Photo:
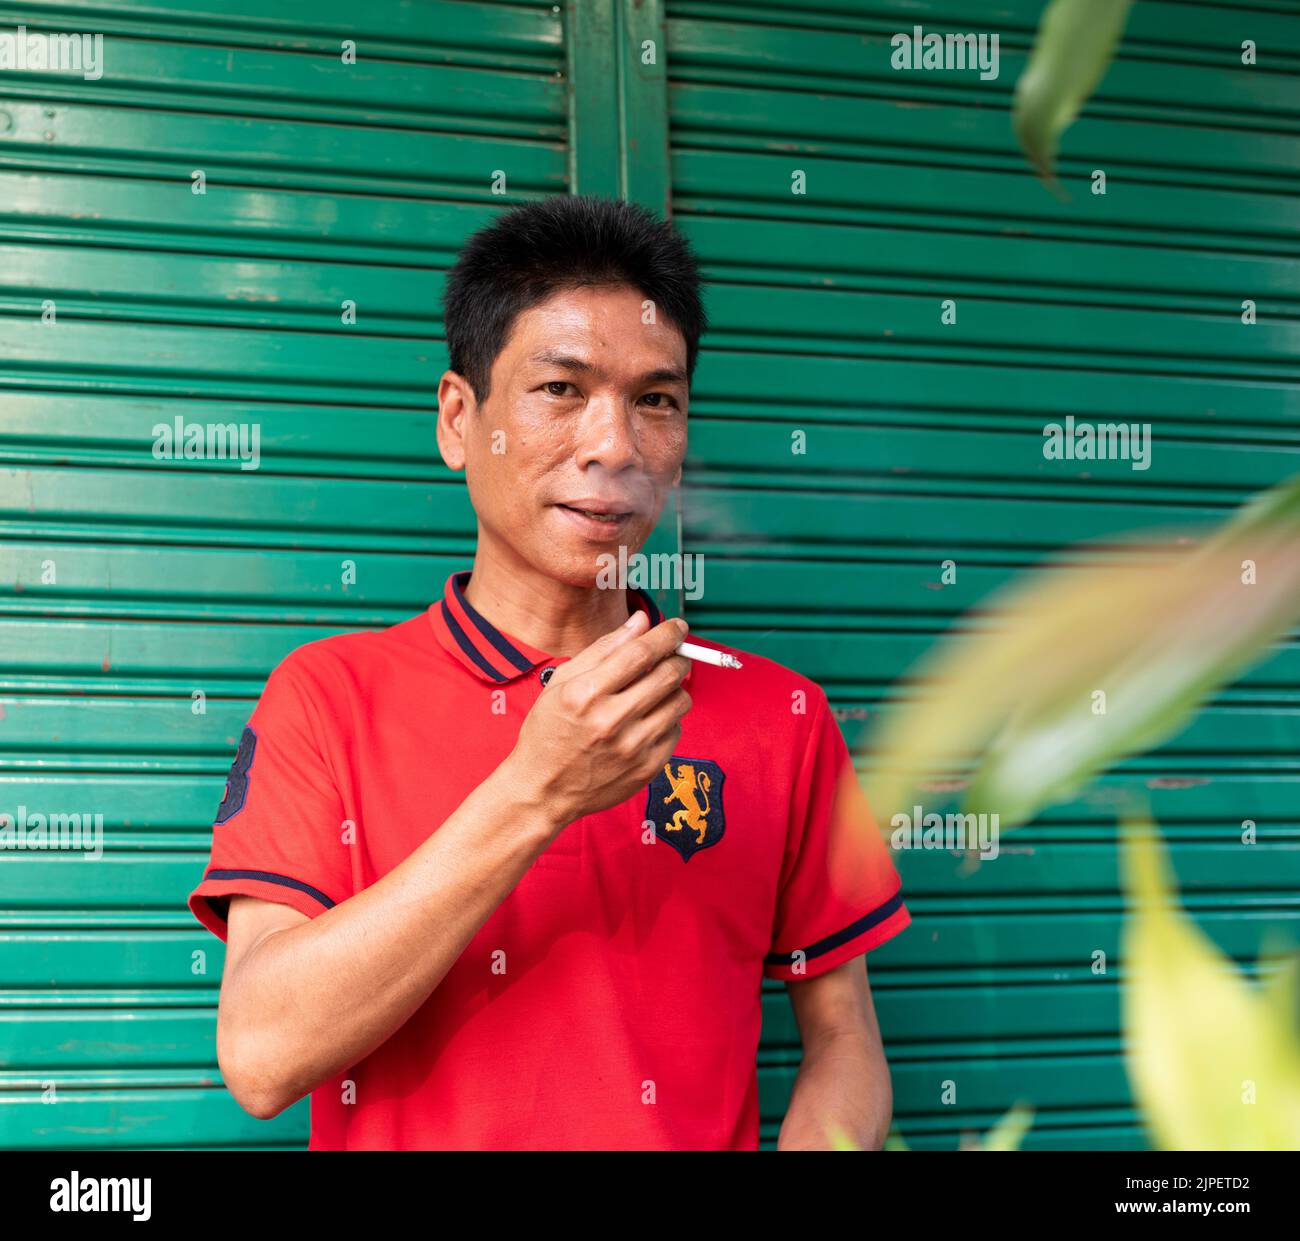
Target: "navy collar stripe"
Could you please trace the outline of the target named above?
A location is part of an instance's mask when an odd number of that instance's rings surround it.
[[[554,662],[554,657],[531,646],[514,641],[468,603],[464,590],[472,574],[471,568],[450,574],[448,578],[443,598],[429,609],[430,618],[442,622],[436,626],[443,647],[477,675],[492,683],[504,684],[530,672],[542,662]],[[662,623],[664,616],[649,592],[630,586],[626,592],[628,605],[635,610],[645,610],[652,626]]]
[[[502,682],[510,679],[491,665],[488,661],[471,642],[444,601],[440,601],[439,606],[444,621],[449,631],[459,647],[473,663],[495,681]]]
[[[519,671],[530,671],[533,665],[519,650],[506,640],[498,630],[469,604],[462,591],[461,578],[468,580],[471,572],[467,570],[453,576],[451,584],[457,601],[467,617],[495,649]]]

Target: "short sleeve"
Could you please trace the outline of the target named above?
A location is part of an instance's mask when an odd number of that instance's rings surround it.
[[[351,850],[340,793],[323,753],[318,727],[320,713],[313,682],[299,671],[292,655],[272,672],[238,745],[214,823],[210,859],[203,878],[188,898],[189,909],[204,926],[226,942],[228,897],[243,894],[290,906],[313,918],[352,894]]]
[[[815,703],[811,733],[791,798],[787,842],[770,951],[764,962],[765,977],[790,981],[813,978],[893,938],[910,924],[910,914],[903,902],[901,880],[856,776],[850,753],[821,688],[808,698]]]

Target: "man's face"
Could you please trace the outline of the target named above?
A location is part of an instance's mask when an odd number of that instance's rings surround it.
[[[626,546],[630,555],[643,545],[657,522],[671,488],[679,481],[686,445],[687,392],[685,339],[662,315],[653,323],[643,322],[643,294],[626,286],[599,286],[560,292],[519,316],[492,368],[490,396],[476,411],[469,385],[449,371],[440,384],[439,446],[450,468],[465,468],[471,501],[478,516],[480,548],[542,570],[548,577],[574,585],[592,585],[600,568],[597,557]]]

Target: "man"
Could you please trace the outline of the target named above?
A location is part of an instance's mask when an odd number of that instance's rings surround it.
[[[241,741],[214,828],[211,866],[189,900],[196,917],[228,943],[216,1042],[226,1085],[250,1114],[268,1118],[311,1091],[311,1148],[756,1148],[758,1140],[757,1053],[762,978],[786,979],[805,1050],[779,1146],[829,1150],[839,1132],[872,1149],[882,1145],[893,1101],[862,955],[909,925],[898,876],[867,810],[824,692],[804,676],[743,651],[740,670],[695,664],[675,652],[687,629],[638,591],[599,588],[601,556],[637,552],[653,529],[684,462],[689,384],[705,322],[695,258],[672,227],[626,203],[562,196],[516,209],[470,239],[449,277],[444,314],[451,366],[439,380],[438,446],[448,467],[465,472],[479,532],[472,569],[455,572],[428,611],[384,631],[334,636],[297,649],[274,670]]]

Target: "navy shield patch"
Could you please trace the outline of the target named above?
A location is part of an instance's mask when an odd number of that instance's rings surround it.
[[[235,759],[228,775],[222,801],[215,816],[214,825],[224,824],[242,810],[247,795],[250,771],[258,738],[251,727],[245,727],[241,736]]]
[[[657,838],[675,848],[685,863],[697,852],[717,844],[723,836],[725,828],[722,792],[725,775],[719,766],[712,761],[673,755],[650,784],[645,819],[654,823]]]

